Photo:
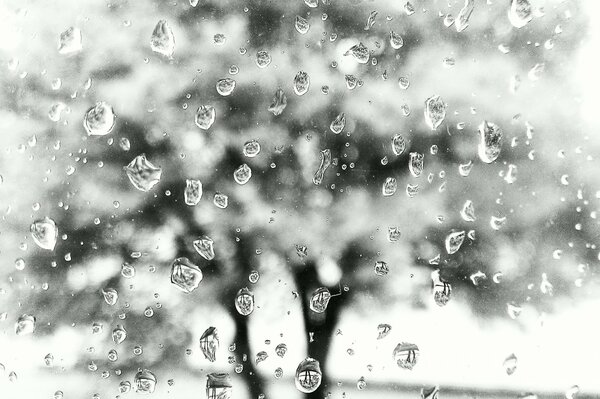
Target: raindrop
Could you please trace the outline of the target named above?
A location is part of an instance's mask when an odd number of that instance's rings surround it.
[[[285,94],[282,89],[278,89],[275,93],[270,106],[269,105],[268,111],[272,113],[276,116],[280,115],[283,112],[287,105],[287,98]]]
[[[87,110],[84,116],[83,125],[88,135],[103,136],[111,132],[114,127],[116,120],[116,116],[111,106],[102,101],[95,104],[95,105]]]
[[[573,385],[573,386],[566,390],[565,395],[566,399],[575,399],[575,397],[579,394],[580,390],[579,386],[577,385]]]
[[[376,11],[371,11],[369,15],[365,25],[364,30],[367,31],[374,25],[378,12]]]
[[[250,179],[252,175],[252,172],[250,168],[247,164],[242,164],[234,171],[233,175],[235,182],[241,185],[243,185],[247,183]]]
[[[386,276],[389,272],[389,268],[386,262],[382,261],[376,261],[374,268],[375,274],[379,276]]]
[[[533,13],[531,5],[529,0],[512,0],[508,12],[508,17],[510,22],[513,26],[517,28],[521,28],[531,21],[533,17]]]
[[[458,17],[456,18],[455,25],[457,32],[461,32],[466,29],[469,25],[469,19],[473,11],[475,4],[475,0],[465,0],[464,4],[462,8],[459,13]]]
[[[275,351],[277,355],[278,356],[282,358],[284,357],[287,351],[287,346],[285,343],[281,343],[276,346]]]
[[[473,166],[473,162],[471,161],[466,162],[468,163],[463,164],[459,164],[458,171],[459,169],[459,174],[463,177],[468,177],[471,171]]]
[[[268,358],[268,356],[267,352],[263,351],[261,351],[257,353],[255,360],[255,364],[259,365],[258,364],[264,361]]]
[[[346,56],[352,55],[352,56],[358,63],[365,64],[369,61],[369,51],[365,45],[361,42],[355,45],[348,50],[343,54]]]
[[[427,388],[422,388],[421,391],[421,399],[438,399],[439,386],[436,386],[438,385]]]
[[[479,126],[479,131],[480,141],[478,147],[478,153],[481,160],[486,163],[492,163],[497,159],[501,151],[502,139],[502,131],[499,126],[491,122],[483,121]]]
[[[465,231],[463,230],[461,231],[454,231],[447,235],[445,242],[445,247],[448,254],[453,254],[457,252],[463,244],[465,237]]]
[[[321,185],[324,175],[324,174],[327,169],[331,164],[331,152],[328,148],[320,152],[320,165],[314,175],[313,180],[314,185]]]
[[[421,174],[423,170],[424,164],[424,154],[419,153],[415,152],[411,152],[410,155],[409,166],[409,170],[411,174],[415,177],[419,177]]]
[[[506,307],[507,313],[510,318],[514,320],[518,318],[522,312],[522,307],[513,302],[506,303]]]
[[[377,328],[378,334],[377,340],[378,339],[379,340],[385,338],[390,332],[392,328],[389,324],[385,324],[381,323],[383,324],[379,324]]]
[[[257,52],[255,61],[257,66],[260,68],[265,68],[270,65],[271,61],[272,63],[272,58],[269,52],[264,50],[261,50]]]
[[[150,46],[153,51],[160,54],[172,59],[175,47],[175,40],[173,32],[171,28],[168,24],[166,20],[159,20],[152,33],[150,40]]]
[[[283,377],[283,369],[280,367],[279,367],[275,369],[274,375],[276,379],[279,379]],[[570,399],[572,398],[567,398]]]
[[[40,248],[48,250],[54,250],[58,237],[58,229],[53,219],[46,217],[44,219],[38,220],[31,224],[30,229],[31,234],[34,241]]]
[[[232,383],[229,374],[225,373],[211,373],[207,375],[207,380],[206,389],[207,399],[232,399]],[[238,364],[235,369],[236,373],[240,373],[243,369],[243,365]]]
[[[201,105],[198,109],[195,116],[195,123],[200,129],[207,130],[212,126],[215,121],[216,115],[215,108],[209,105]]]
[[[400,368],[411,370],[413,369],[417,362],[419,357],[419,350],[417,345],[410,343],[402,342],[397,345],[393,351],[392,355],[394,360]]]
[[[331,298],[331,294],[326,287],[320,287],[313,292],[311,296],[309,306],[312,311],[318,313],[323,313],[326,309]]]
[[[382,193],[384,197],[386,196],[390,196],[394,195],[397,190],[397,181],[395,178],[391,177],[387,177],[385,181],[382,186]]]
[[[367,384],[364,378],[365,377],[360,377],[358,381],[357,382],[357,389],[360,390],[364,390],[366,388]]]
[[[409,88],[410,84],[410,82],[408,78],[403,76],[398,79],[398,83],[399,87],[403,90],[407,90]]]
[[[218,192],[214,194],[213,202],[216,207],[223,209],[227,208],[228,204],[228,196],[219,192]]]
[[[44,362],[46,367],[52,367],[54,362],[54,356],[50,353],[48,353],[44,358]]]
[[[171,283],[179,288],[186,293],[190,293],[198,287],[203,278],[202,272],[198,266],[190,262],[188,258],[184,257],[181,257],[174,260],[171,266]]]
[[[393,136],[392,141],[392,150],[394,154],[398,156],[402,154],[405,151],[406,147],[406,142],[403,136],[399,134],[397,134]]]
[[[70,27],[60,34],[58,46],[58,52],[63,55],[72,54],[78,52],[82,50],[82,34],[79,28],[74,27]]]
[[[123,277],[128,278],[132,278],[136,275],[136,271],[135,267],[126,262],[125,261],[122,265],[121,274]]]
[[[241,288],[237,293],[235,299],[235,305],[237,312],[243,316],[248,316],[253,312],[254,308],[254,296],[252,292],[247,288]]]
[[[224,34],[218,33],[213,36],[213,42],[217,45],[221,45],[225,44],[226,40],[226,36]]]
[[[345,75],[345,80],[346,86],[349,90],[353,90],[357,85],[358,83],[358,79],[353,75]]]
[[[112,331],[112,339],[115,344],[120,344],[126,339],[127,335],[127,333],[124,327],[120,325],[116,325],[118,326]]]
[[[236,81],[230,78],[225,78],[218,80],[216,84],[216,89],[219,94],[223,96],[227,96],[231,95],[234,90],[236,86]]]
[[[69,107],[65,104],[61,102],[52,105],[48,113],[48,116],[50,120],[54,122],[58,122],[60,120],[62,112],[69,109]]]
[[[134,378],[134,383],[137,392],[144,393],[153,393],[155,389],[157,381],[156,376],[150,371],[144,368],[144,370],[137,372]]]
[[[410,198],[414,198],[418,193],[419,189],[419,185],[417,184],[407,184],[406,191],[407,196]]]
[[[308,20],[302,17],[298,16],[296,16],[295,23],[295,29],[301,34],[305,34],[309,31],[310,27]]]
[[[432,131],[436,130],[438,126],[442,123],[445,118],[446,114],[446,105],[438,94],[433,96],[428,98],[425,102],[424,115],[426,124],[429,126]]]
[[[396,50],[400,49],[404,44],[403,38],[400,35],[393,31],[390,31],[390,37],[389,42],[391,47]]]
[[[26,314],[22,314],[24,315],[20,316],[15,324],[15,331],[16,335],[27,335],[33,333],[35,329],[36,325],[36,317]]]
[[[202,184],[200,180],[186,179],[186,186],[184,192],[184,199],[186,204],[190,206],[194,206],[198,204],[202,196],[203,191],[202,190]]]
[[[211,362],[214,362],[216,359],[216,352],[219,347],[219,341],[217,329],[214,327],[210,327],[201,335],[199,342],[200,347],[205,358]]]
[[[121,139],[120,137],[119,144],[120,148],[124,151],[129,151],[131,147],[131,144],[128,138],[122,137]]]
[[[346,123],[345,113],[341,112],[331,123],[330,125],[330,129],[333,133],[338,134],[340,134],[344,128]]]
[[[318,0],[304,0],[305,4],[309,7],[312,8],[316,8],[318,5]]]
[[[507,220],[507,218],[505,217],[501,217],[491,216],[490,221],[490,226],[491,226],[493,230],[499,230],[503,227]]]
[[[447,282],[441,279],[440,275],[439,270],[436,270],[431,273],[432,284],[433,288],[433,294],[435,303],[439,306],[445,306],[449,302],[451,294],[452,289],[450,283]]]
[[[517,179],[517,166],[513,164],[509,164],[508,166],[508,170],[504,179],[508,184],[513,184]]]
[[[293,88],[296,95],[301,96],[307,93],[309,89],[310,83],[310,79],[308,74],[303,71],[299,71],[296,75],[293,82]]]
[[[118,354],[116,350],[114,349],[110,349],[112,350],[109,350],[107,357],[109,361],[114,362],[116,362],[118,359]]]
[[[130,181],[135,188],[141,191],[147,192],[159,182],[161,177],[162,171],[161,167],[157,167],[148,161],[145,154],[141,154],[132,160],[124,169]]]
[[[242,151],[244,156],[251,158],[253,158],[257,156],[260,152],[261,151],[261,147],[258,141],[254,140],[250,140],[245,143]]]
[[[209,261],[214,259],[215,255],[214,248],[214,241],[209,237],[205,235],[198,239],[193,242],[194,249],[205,259]]]
[[[460,214],[463,220],[467,222],[474,222],[476,219],[474,206],[472,201],[470,200],[466,200],[460,212]]]
[[[401,233],[398,227],[388,227],[388,233],[387,237],[389,242],[395,242],[399,241],[401,234]]]
[[[545,64],[543,63],[537,63],[532,67],[528,73],[528,78],[533,81],[536,81],[540,79],[542,75],[545,71]]]
[[[415,9],[413,5],[409,2],[406,2],[403,8],[404,8],[405,14],[409,16],[415,13]]]
[[[507,374],[508,375],[512,375],[515,371],[517,367],[517,358],[514,353],[513,353],[506,358],[503,363],[503,366]]]
[[[322,374],[319,362],[316,360],[308,357],[298,365],[295,375],[295,383],[296,387],[300,392],[309,393],[316,391],[321,384],[322,378]]]
[[[485,280],[487,279],[487,278],[486,274],[480,271],[478,271],[470,275],[470,279],[473,284],[473,285],[478,286]]]

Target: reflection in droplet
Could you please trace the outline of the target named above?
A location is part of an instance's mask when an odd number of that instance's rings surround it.
[[[38,220],[31,224],[30,229],[31,234],[34,241],[40,248],[50,250],[54,250],[58,237],[58,229],[53,219],[46,217],[44,219]]]
[[[341,112],[342,113],[338,114],[336,118],[332,121],[330,125],[330,129],[333,133],[337,134],[341,133],[345,126],[346,122],[345,113]]]
[[[374,25],[378,12],[376,11],[371,11],[367,19],[364,29],[366,31],[370,30],[370,28]]]
[[[140,371],[135,375],[134,380],[134,384],[137,392],[142,393],[153,393],[155,389],[157,381],[156,376],[150,371],[146,369]]]
[[[499,230],[503,227],[507,220],[507,217],[501,217],[491,216],[490,221],[490,226],[491,226],[493,230]]]
[[[159,182],[162,174],[162,168],[154,165],[149,161],[147,159],[145,154],[141,154],[132,160],[124,169],[130,181],[135,188],[146,193]]]
[[[431,130],[436,130],[438,126],[442,123],[445,118],[446,114],[446,105],[438,94],[433,96],[428,98],[425,102],[424,115],[426,124],[430,127]]]
[[[102,289],[102,291],[103,297],[106,303],[111,306],[114,306],[118,300],[118,293],[116,289],[112,288],[105,288],[107,289]]]
[[[184,257],[181,257],[174,260],[171,266],[171,283],[172,283],[186,293],[190,293],[198,287],[203,278],[202,272],[198,266],[190,262],[188,258]]]
[[[382,192],[383,196],[390,196],[394,195],[397,190],[397,181],[395,178],[391,177],[387,177],[385,181],[382,186]]]
[[[406,142],[404,138],[401,134],[397,134],[393,136],[392,141],[392,150],[394,154],[398,156],[402,154],[405,151],[406,147]]]
[[[348,56],[351,55],[358,63],[365,64],[369,61],[369,51],[365,45],[361,41],[357,44],[352,46],[349,50],[344,53],[344,56]]]
[[[424,166],[424,154],[419,153],[415,152],[411,152],[410,155],[409,166],[409,170],[411,174],[415,177],[419,177],[421,174],[423,170]]]
[[[491,122],[483,121],[479,126],[479,133],[480,139],[478,147],[478,153],[481,160],[486,163],[492,163],[497,159],[501,151],[502,139],[502,131],[499,126]]]
[[[252,175],[252,171],[248,165],[246,164],[242,164],[234,171],[233,175],[235,182],[241,185],[243,185],[247,183],[250,179]]]
[[[331,298],[331,294],[329,290],[325,287],[320,287],[313,292],[310,299],[309,306],[312,311],[318,313],[323,313],[326,309]]]
[[[520,315],[522,311],[522,307],[513,302],[510,302],[506,304],[506,308],[508,316],[513,320],[517,319]]]
[[[441,279],[440,275],[439,270],[436,270],[431,273],[432,284],[433,288],[433,295],[435,303],[439,306],[445,306],[449,302],[451,294],[452,289],[450,283],[447,282]],[[439,264],[439,260],[434,264]]]
[[[305,34],[309,31],[310,27],[308,20],[302,17],[298,16],[296,16],[295,23],[295,30],[301,34]]]
[[[285,343],[281,343],[276,346],[275,351],[277,355],[278,356],[282,358],[284,357],[287,351],[287,346]]]
[[[205,358],[211,362],[214,362],[216,359],[216,352],[219,347],[219,341],[217,329],[214,327],[209,327],[202,335],[199,341],[200,347]]]
[[[398,366],[404,369],[411,370],[416,364],[418,360],[419,354],[419,350],[417,345],[410,343],[402,342],[397,345],[393,351],[392,355],[394,360]]]
[[[115,329],[113,329],[112,334],[112,339],[115,344],[120,344],[126,339],[127,335],[127,333],[124,327],[120,325],[117,325]]]
[[[83,125],[88,135],[92,135],[103,136],[111,132],[115,125],[116,117],[112,107],[108,104],[104,102],[97,102],[94,106],[87,110],[84,116]]]
[[[229,374],[225,373],[211,373],[207,375],[206,393],[207,399],[232,399],[232,382]],[[238,372],[238,367],[236,365],[236,372],[241,373],[241,370]]]
[[[307,73],[303,71],[299,71],[296,75],[293,82],[293,88],[296,95],[301,96],[307,93],[309,89],[310,85],[310,79]]]
[[[173,32],[166,20],[159,20],[152,33],[150,40],[150,45],[151,49],[155,52],[163,55],[169,58],[171,58],[174,52],[175,46],[175,40]]]
[[[321,385],[322,375],[319,362],[316,360],[309,357],[302,361],[298,366],[295,375],[295,383],[296,387],[300,392],[307,393],[311,393],[317,390],[317,388]]]
[[[195,123],[200,129],[207,130],[210,128],[215,121],[216,117],[216,113],[215,108],[209,105],[201,105],[198,109],[195,116]]]
[[[254,140],[249,140],[251,141],[248,141],[244,144],[242,152],[243,152],[244,156],[251,158],[255,157],[260,153],[261,149],[261,147],[258,141]]]
[[[389,268],[386,262],[382,261],[376,261],[374,268],[375,274],[379,276],[386,276],[389,272]]]
[[[256,354],[255,363],[256,364],[258,364],[264,361],[268,358],[268,355],[266,351],[261,351]]]
[[[254,308],[254,296],[252,292],[247,288],[242,288],[237,292],[235,299],[235,306],[238,313],[244,316],[248,316],[253,312]]]
[[[378,336],[377,339],[379,340],[385,338],[390,332],[392,328],[389,324],[385,324],[381,323],[383,324],[379,324],[377,328],[378,332]]]
[[[213,201],[214,205],[218,207],[219,208],[223,209],[227,208],[228,204],[228,196],[219,192],[216,192],[214,196]]]
[[[231,95],[234,90],[236,86],[236,81],[230,78],[222,78],[224,79],[219,79],[216,84],[216,89],[219,94],[223,96],[227,96]]]
[[[257,52],[255,61],[257,66],[260,68],[266,68],[272,62],[272,58],[269,52],[264,50],[261,50]]]
[[[438,399],[439,386],[435,386],[429,387],[425,388],[425,387],[421,389],[421,399]]]

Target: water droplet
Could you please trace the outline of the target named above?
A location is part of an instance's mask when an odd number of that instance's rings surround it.
[[[545,64],[543,63],[537,63],[532,67],[528,73],[528,78],[533,81],[535,81],[539,80],[545,71]]]
[[[122,137],[121,139],[120,137],[119,144],[120,148],[124,151],[129,151],[131,147],[131,144],[128,138],[124,137]]]
[[[115,344],[120,344],[126,339],[127,335],[127,333],[125,329],[122,325],[117,325],[115,329],[113,329],[112,334],[112,339]]]
[[[296,16],[295,21],[295,29],[301,34],[305,34],[309,31],[310,27],[308,20],[300,16]]]
[[[365,377],[360,377],[358,381],[357,382],[357,389],[360,390],[364,390],[366,388],[367,384],[364,378]]]
[[[379,276],[386,276],[389,272],[389,268],[386,262],[382,261],[376,261],[374,268],[375,274]]]
[[[440,275],[439,270],[436,270],[431,273],[432,284],[433,288],[433,294],[435,303],[439,306],[445,306],[449,302],[451,294],[452,289],[450,283],[447,282],[441,279]],[[434,264],[439,264],[439,260]]]
[[[371,11],[366,22],[364,29],[366,31],[370,30],[370,28],[374,25],[378,12],[376,11]]]
[[[95,105],[87,110],[84,116],[83,125],[88,135],[105,136],[113,130],[116,120],[116,116],[113,110],[112,106],[102,101],[95,104]]]
[[[268,356],[267,352],[263,351],[261,351],[257,353],[255,360],[255,364],[258,364],[264,361],[268,358]]]
[[[162,174],[162,168],[154,165],[149,161],[147,159],[145,154],[141,154],[132,160],[124,169],[130,181],[135,188],[146,193],[159,182]]]
[[[314,185],[321,185],[324,175],[324,174],[327,169],[331,164],[331,152],[328,148],[320,152],[320,165],[314,175],[313,180]]]
[[[135,267],[126,262],[125,261],[122,265],[121,275],[126,278],[132,278],[135,276],[136,272]]]
[[[398,79],[398,83],[399,87],[403,90],[407,90],[409,88],[410,84],[409,78],[402,76]]]
[[[309,306],[312,311],[318,313],[323,313],[326,309],[331,298],[330,291],[325,287],[320,287],[313,292],[310,301]]]
[[[175,48],[175,40],[173,32],[171,28],[168,24],[166,20],[159,20],[153,31],[151,35],[150,41],[150,45],[151,49],[155,52],[163,55],[169,58],[172,58]]]
[[[202,237],[198,239],[193,242],[194,249],[205,259],[210,261],[214,259],[215,255],[214,248],[214,241],[210,237],[206,236],[202,236]]]
[[[468,222],[474,222],[476,219],[474,207],[473,202],[470,200],[466,200],[460,212],[462,219]]]
[[[365,64],[368,62],[370,54],[368,48],[361,42],[358,44],[354,45],[348,50],[344,54],[345,57],[351,55],[358,63]]]
[[[234,179],[238,184],[243,185],[247,183],[250,179],[252,175],[252,172],[250,168],[247,164],[242,164],[234,171],[233,175]]]
[[[357,85],[358,83],[358,79],[353,75],[345,75],[345,80],[346,86],[349,90],[353,90]]]
[[[463,244],[465,237],[465,230],[461,231],[454,231],[448,234],[445,240],[445,247],[448,254],[453,254],[457,252]]]
[[[217,329],[214,327],[210,327],[201,335],[199,342],[200,347],[205,358],[211,362],[214,362],[216,359],[216,352],[219,347],[219,341]]]
[[[58,50],[59,54],[67,55],[68,54],[72,54],[78,52],[82,50],[82,35],[81,30],[75,27],[69,27],[68,29],[61,33],[59,37]]]
[[[113,288],[105,288],[107,289],[102,289],[103,298],[108,305],[113,306],[115,305],[118,299],[118,292]]]
[[[391,47],[396,50],[400,49],[404,44],[403,38],[400,35],[393,31],[390,31],[390,35],[389,42]]]
[[[385,338],[390,332],[392,328],[389,324],[379,324],[377,328],[378,332],[378,335],[377,339],[379,340]]]
[[[64,393],[62,391],[58,390],[54,393],[54,399],[63,399]]]
[[[48,113],[48,116],[50,120],[54,122],[58,122],[60,120],[62,112],[66,110],[68,111],[69,107],[65,104],[61,102],[52,105]]]
[[[226,36],[224,34],[218,33],[213,36],[213,42],[217,45],[221,45],[225,44],[226,40]]]
[[[110,349],[107,355],[108,360],[112,362],[116,362],[118,359],[118,354],[116,350],[114,349]]]
[[[508,170],[504,179],[508,184],[513,184],[517,179],[517,166],[513,164],[509,164],[508,166]]]
[[[316,360],[308,357],[298,365],[295,375],[295,383],[296,387],[300,392],[309,393],[316,391],[321,384],[322,378],[322,374],[319,362]]]
[[[212,126],[215,121],[216,117],[216,113],[215,108],[209,105],[201,105],[198,109],[195,116],[195,123],[200,129],[207,130]]]
[[[48,353],[44,358],[44,362],[46,367],[52,367],[54,362],[54,356],[50,353]]]
[[[517,358],[514,353],[513,353],[506,358],[503,363],[503,366],[507,374],[508,375],[512,375],[515,371],[517,367]]]
[[[303,71],[299,71],[296,75],[293,82],[293,88],[296,95],[301,96],[307,93],[309,89],[310,83],[310,79],[307,73]]]
[[[219,79],[216,84],[216,89],[219,94],[223,96],[227,96],[231,95],[234,90],[236,86],[236,81],[230,78],[222,78],[224,79]]]
[[[131,383],[128,381],[121,381],[119,385],[119,392],[123,394],[128,393],[131,389]]]
[[[578,394],[579,394],[580,390],[579,386],[578,385],[574,385],[572,386],[566,390],[565,395],[566,399],[575,399]]]
[[[174,260],[171,266],[171,283],[172,283],[186,293],[190,293],[198,287],[203,278],[202,272],[198,266],[190,262],[188,258],[184,257],[181,257]],[[196,240],[194,246],[198,252],[199,252],[196,246]]]
[[[206,389],[207,399],[232,399],[232,383],[229,374],[225,373],[211,373],[207,375],[207,380]],[[238,364],[235,368],[236,373],[241,373],[243,369],[243,364]]]
[[[44,219],[35,221],[31,224],[30,229],[31,234],[34,241],[40,248],[50,250],[54,250],[58,237],[58,229],[53,219],[46,217]]]
[[[531,21],[533,17],[533,13],[531,5],[529,0],[512,0],[508,12],[508,18],[510,22],[513,26],[517,28],[521,28]]]
[[[270,106],[269,105],[268,111],[272,113],[276,116],[280,115],[283,112],[287,105],[287,98],[283,90],[279,88],[275,93]]]
[[[470,275],[470,279],[473,284],[473,285],[478,286],[485,280],[487,279],[487,275],[481,271],[478,271]]]
[[[540,284],[540,290],[543,294],[551,296],[553,295],[553,286],[551,282],[549,281],[546,273],[542,273],[542,280]]]
[[[223,209],[227,208],[228,204],[228,196],[219,192],[218,192],[214,194],[213,202],[216,207]]]
[[[254,270],[252,271],[251,271],[248,278],[249,280],[252,284],[256,284],[259,280],[260,279],[260,275],[258,271]]]
[[[252,292],[247,288],[241,288],[237,293],[235,299],[235,305],[237,312],[243,316],[248,316],[253,312],[254,308],[254,296]]]
[[[283,376],[283,369],[280,367],[279,367],[275,369],[274,374],[275,378],[278,379],[282,378]]]
[[[480,141],[478,147],[478,153],[481,160],[486,163],[492,163],[497,159],[501,151],[502,139],[502,131],[499,126],[491,122],[483,121],[479,126],[479,131]]]
[[[272,63],[272,58],[269,52],[264,50],[261,50],[257,52],[255,61],[256,65],[260,68],[265,68],[270,65],[271,61]]]
[[[15,261],[15,268],[20,271],[24,270],[24,269],[26,265],[25,260],[21,258],[17,258]]]
[[[491,226],[493,230],[499,230],[503,227],[507,220],[507,218],[505,217],[501,217],[491,216],[490,221],[490,226]]]
[[[15,324],[15,331],[16,335],[25,335],[33,333],[35,329],[36,325],[36,317],[26,314],[20,316]]]
[[[515,320],[519,317],[522,311],[522,307],[513,302],[510,302],[506,304],[507,313],[511,319]]]
[[[395,178],[391,177],[387,177],[385,181],[382,186],[382,192],[383,196],[390,196],[394,195],[397,190],[397,181]]]
[[[446,105],[438,94],[433,96],[428,98],[425,102],[424,115],[427,126],[429,126],[432,131],[436,130],[445,118],[446,114]]]
[[[387,237],[389,242],[395,242],[399,241],[401,234],[401,233],[398,227],[388,227],[388,233]]]
[[[443,22],[445,27],[447,27],[447,28],[453,25],[455,21],[455,19],[453,15],[449,13],[444,17],[444,21]]]
[[[421,389],[421,399],[438,399],[439,386],[435,386]]]
[[[406,2],[403,8],[404,8],[405,14],[409,16],[415,13],[415,9],[411,2]]]
[[[458,168],[459,170],[459,174],[463,177],[468,177],[471,171],[473,166],[473,162],[472,161],[468,161],[468,162],[464,164],[460,164]]]
[[[198,180],[190,179],[186,179],[186,186],[184,192],[184,199],[186,204],[190,206],[194,206],[198,204],[202,196],[203,191],[202,190],[202,183]]]
[[[410,155],[409,166],[409,170],[411,174],[415,177],[419,177],[421,174],[423,170],[424,166],[424,154],[419,153],[415,152],[411,152]]]
[[[331,122],[330,126],[330,130],[334,133],[339,135],[345,127],[346,121],[345,114],[346,113],[342,112]]]
[[[475,4],[475,0],[465,0],[464,4],[460,11],[458,16],[455,22],[455,27],[457,32],[461,32],[466,29],[469,25],[469,19],[473,11]]]
[[[134,382],[137,392],[142,393],[153,393],[155,389],[157,381],[156,376],[150,371],[144,368],[144,370],[137,372],[134,378]]]
[[[419,350],[417,345],[410,343],[402,342],[397,345],[393,351],[392,355],[398,366],[403,369],[412,370],[416,364],[418,360],[419,354]]]
[[[284,357],[287,351],[287,346],[285,343],[281,343],[276,346],[275,351],[277,355],[278,356],[282,358]]]
[[[393,136],[392,141],[392,150],[394,154],[398,156],[402,154],[405,151],[406,147],[406,142],[403,136],[399,134],[397,134]]]
[[[252,158],[256,157],[260,152],[261,151],[261,147],[258,141],[254,140],[250,140],[245,143],[242,150],[243,154],[247,157]]]

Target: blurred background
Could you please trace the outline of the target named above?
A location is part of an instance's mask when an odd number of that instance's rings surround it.
[[[154,398],[204,398],[207,373],[226,372],[232,376],[234,398],[322,398],[419,397],[421,389],[440,385],[440,397],[593,397],[600,394],[596,363],[600,356],[598,209],[600,190],[597,51],[600,45],[599,6],[592,0],[363,1],[359,0],[20,1],[0,2],[0,135],[0,396],[28,398],[104,398],[137,396],[134,377],[139,370],[151,370],[157,380]],[[320,362],[324,381],[314,394],[302,394],[293,384],[297,365],[309,355]],[[173,261],[184,256],[201,270],[204,278],[190,294],[170,282]],[[486,121],[503,130],[499,156],[492,162],[479,154],[480,132],[491,129]],[[56,245],[44,250],[34,239],[30,225],[51,218],[58,229]],[[412,371],[399,367],[392,353],[401,341],[418,345],[419,357]],[[217,327],[220,344],[213,363],[203,355],[198,339],[210,327]],[[238,290],[247,287],[254,295],[254,312],[244,317],[234,306]],[[317,313],[309,306],[313,292],[323,286],[332,294],[325,312]],[[200,180],[203,194],[196,206],[185,200],[187,179]],[[195,250],[194,241],[206,235],[214,242],[214,259]],[[248,182],[239,185],[239,169],[245,163],[252,172]],[[409,166],[412,153],[423,154],[423,168]],[[123,343],[113,338],[120,325],[128,333]],[[104,298],[109,288],[119,295],[115,304]],[[447,244],[449,235],[461,237],[458,247]],[[138,158],[138,172],[124,168]],[[392,328],[378,340],[382,323]],[[281,343],[288,348],[283,358],[276,351]],[[327,164],[320,183],[317,171]]]

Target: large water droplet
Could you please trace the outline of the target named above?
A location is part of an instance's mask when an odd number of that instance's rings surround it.
[[[176,286],[186,293],[190,293],[198,287],[203,278],[202,272],[198,266],[190,262],[188,258],[184,257],[176,258],[171,266],[171,282]]]
[[[502,139],[502,131],[499,126],[491,122],[483,121],[479,126],[479,133],[480,139],[478,147],[478,153],[481,160],[486,163],[492,163],[497,159],[501,151]]]
[[[202,196],[203,191],[202,190],[202,183],[198,180],[190,179],[186,179],[186,186],[184,192],[184,199],[186,204],[190,206],[194,206],[198,204]]]
[[[250,140],[245,143],[242,150],[243,154],[247,157],[252,158],[256,157],[260,152],[261,151],[261,147],[258,141],[254,140]]]
[[[82,34],[79,28],[74,27],[70,27],[60,34],[58,46],[58,52],[63,55],[72,54],[78,52],[82,50]]]
[[[314,185],[321,185],[324,175],[324,174],[327,169],[331,164],[331,152],[328,148],[320,152],[320,165],[314,175],[313,180]]]
[[[333,133],[338,134],[342,132],[342,131],[345,127],[346,121],[345,114],[346,113],[342,112],[331,122],[330,127],[330,129]]]
[[[379,276],[386,276],[389,272],[389,268],[386,262],[382,261],[376,261],[374,268],[375,274]]]
[[[416,364],[418,360],[419,354],[419,350],[417,345],[410,343],[402,342],[397,345],[393,351],[392,355],[398,366],[404,369],[412,370]]]
[[[464,230],[462,231],[454,231],[447,235],[445,242],[445,247],[448,254],[453,254],[457,252],[463,244],[466,234]]]
[[[97,102],[94,106],[87,110],[84,116],[83,125],[88,135],[104,136],[112,131],[115,125],[116,117],[112,107],[108,104],[104,102]]]
[[[238,313],[244,316],[248,316],[253,312],[254,308],[254,296],[252,292],[247,288],[241,288],[237,293],[235,299],[235,306]]]
[[[383,196],[390,196],[394,195],[397,190],[398,184],[397,186],[397,181],[395,178],[391,177],[387,177],[385,181],[382,186],[382,192]]]
[[[431,130],[436,130],[445,118],[446,114],[446,105],[438,94],[433,96],[428,98],[425,102],[424,115],[426,124],[430,127]]]
[[[205,259],[209,261],[214,259],[215,255],[214,248],[214,241],[209,237],[205,235],[201,237],[193,242],[194,249]]]
[[[365,64],[368,62],[370,54],[368,49],[362,42],[360,42],[353,46],[343,54],[347,56],[351,55],[358,63]]]
[[[173,55],[175,47],[175,40],[173,32],[171,28],[168,24],[166,20],[159,20],[152,33],[150,40],[150,45],[151,49],[155,52],[163,55],[169,58],[171,58]]]
[[[326,309],[331,298],[331,294],[329,290],[325,287],[320,287],[314,291],[310,299],[309,308],[314,312],[319,313],[323,313]]]
[[[272,61],[272,57],[271,57],[269,52],[264,50],[261,50],[257,52],[255,61],[258,67],[262,69],[262,68],[266,68]]]
[[[322,374],[319,362],[316,360],[308,357],[298,365],[295,375],[295,383],[296,387],[300,392],[309,393],[316,391],[321,384],[322,378]]]
[[[476,219],[474,206],[472,201],[470,200],[466,200],[460,212],[462,219],[468,222],[474,222]]]
[[[419,177],[421,174],[423,170],[424,166],[424,154],[419,153],[415,152],[411,152],[410,155],[409,166],[409,170],[411,174],[415,177]]]
[[[242,164],[234,171],[233,175],[235,182],[241,185],[243,185],[247,183],[250,179],[252,175],[252,171],[250,167],[246,164]]]
[[[198,109],[195,116],[195,123],[200,129],[207,130],[212,126],[215,121],[216,117],[216,111],[214,107],[210,105],[201,105]]]
[[[141,154],[132,160],[124,169],[130,181],[135,188],[141,191],[147,192],[159,182],[162,174],[162,168],[154,165],[149,161],[147,159],[145,154]]]
[[[53,219],[46,217],[44,219],[35,221],[31,224],[30,229],[31,234],[34,241],[40,248],[50,250],[54,250],[58,237],[58,229]]]
[[[287,105],[287,98],[283,90],[279,88],[275,93],[271,103],[268,109],[268,111],[272,113],[276,116],[280,115],[283,112]]]
[[[234,90],[236,86],[236,81],[230,78],[225,78],[218,80],[216,84],[216,89],[219,94],[223,96],[227,96],[231,95]]]
[[[461,32],[466,29],[469,25],[469,19],[473,11],[475,4],[475,0],[465,0],[464,4],[460,11],[458,16],[455,21],[455,27],[457,32]]]
[[[36,325],[36,317],[26,314],[20,316],[15,324],[15,333],[18,335],[25,335],[33,333],[35,329]]]
[[[533,19],[533,11],[529,0],[512,0],[508,12],[508,18],[510,22],[514,27],[519,28],[523,27]]]
[[[296,75],[293,82],[293,88],[296,95],[301,96],[308,92],[310,85],[310,79],[307,73],[303,71],[299,71]]]
[[[144,368],[144,370],[137,372],[134,378],[134,384],[137,392],[142,393],[153,393],[155,389],[157,381],[156,376],[150,371]]]
[[[219,341],[217,329],[214,327],[209,327],[202,335],[199,341],[200,347],[206,359],[213,363],[216,359],[216,352],[219,347]]]

